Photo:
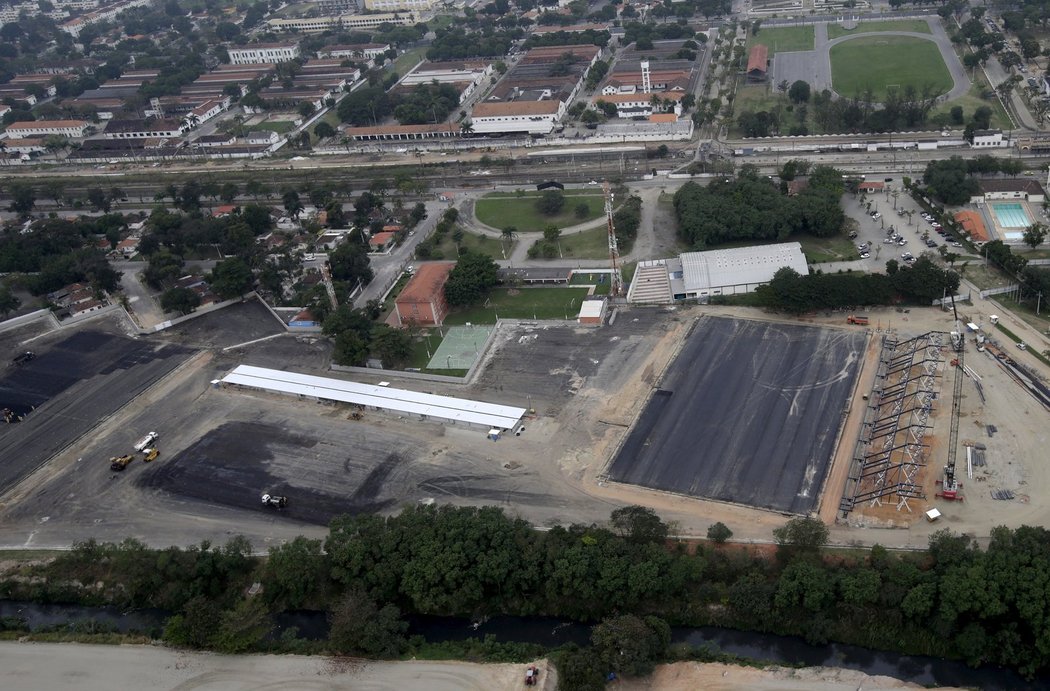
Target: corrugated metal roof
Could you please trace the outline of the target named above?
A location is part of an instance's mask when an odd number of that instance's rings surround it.
[[[686,253],[681,255],[686,290],[690,292],[735,285],[767,283],[780,268],[791,267],[804,276],[810,272],[799,242],[789,242],[769,245]]]
[[[512,429],[527,411],[522,408],[372,385],[349,381],[245,365],[240,365],[221,380],[225,383],[368,406],[456,422],[476,424],[491,428]]]

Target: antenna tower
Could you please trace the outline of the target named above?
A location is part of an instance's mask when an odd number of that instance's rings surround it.
[[[623,292],[622,277],[619,264],[619,257],[613,217],[613,196],[607,179],[603,184],[605,210],[607,218],[608,242],[611,270],[611,285],[610,296],[619,298]]]

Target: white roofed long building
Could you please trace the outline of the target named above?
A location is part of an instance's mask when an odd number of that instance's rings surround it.
[[[527,411],[523,408],[417,392],[400,389],[245,365],[240,365],[222,379],[223,383],[293,395],[306,398],[341,402],[413,416],[417,419],[476,426],[480,428],[508,430],[514,428]]]
[[[640,262],[628,294],[629,302],[656,303],[688,299],[705,299],[715,295],[727,295],[751,292],[761,285],[769,282],[778,270],[787,266],[802,275],[809,275],[808,265],[799,242],[782,243],[698,252],[683,253],[677,259],[655,260]]]

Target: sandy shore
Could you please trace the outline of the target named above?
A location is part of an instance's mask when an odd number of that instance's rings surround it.
[[[154,691],[331,690],[374,691],[492,691],[506,689],[524,689],[524,664],[479,664],[455,662],[379,662],[286,655],[257,655],[235,656],[181,652],[157,646],[118,646],[0,642],[0,687],[6,691],[27,691],[73,689],[80,691],[113,691],[117,689],[150,689]],[[782,690],[855,691],[859,689],[914,689],[923,687],[886,677],[871,677],[859,672],[834,668],[771,668],[764,670],[716,664],[681,663],[661,666],[649,680],[622,682],[615,687],[625,691],[677,691]],[[557,675],[541,660],[541,691],[555,691]]]

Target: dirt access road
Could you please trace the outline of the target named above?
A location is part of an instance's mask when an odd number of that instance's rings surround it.
[[[457,662],[379,662],[298,656],[256,655],[234,656],[182,652],[155,646],[120,646],[0,642],[0,687],[10,691],[35,691],[39,689],[90,691],[145,688],[161,691],[277,689],[379,691],[499,691],[524,689],[524,664],[480,664]],[[701,688],[713,691],[776,690],[851,691],[858,689],[916,689],[922,687],[887,677],[872,677],[856,671],[822,667],[797,669],[779,668],[758,669],[718,664],[681,663],[660,666],[651,678],[620,683],[622,691],[690,691]],[[542,660],[539,691],[554,691],[557,685],[556,672]]]

